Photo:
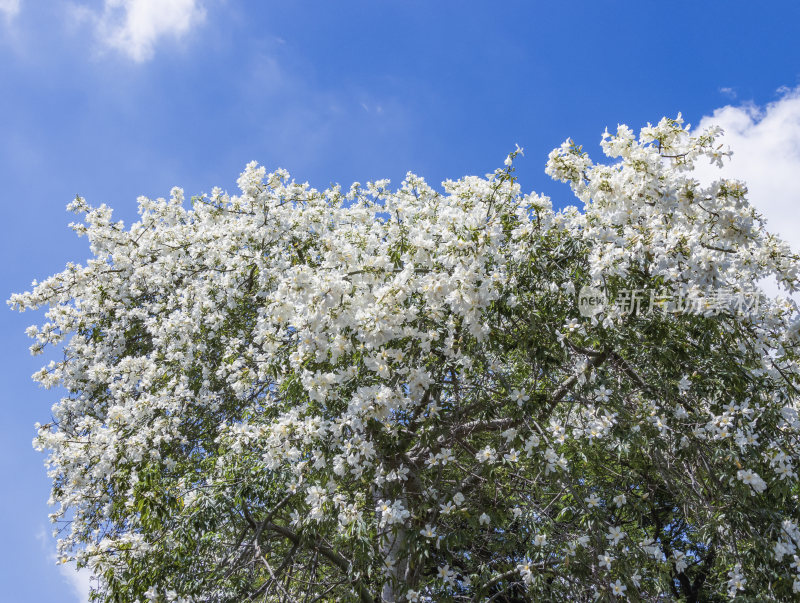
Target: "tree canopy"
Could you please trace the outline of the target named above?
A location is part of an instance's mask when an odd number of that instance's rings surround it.
[[[83,218],[71,228],[89,239],[92,256],[9,300],[19,311],[47,306],[46,323],[29,328],[35,354],[48,345],[63,345],[64,355],[34,376],[42,385],[66,390],[34,442],[48,457],[61,556],[89,568],[97,580],[94,598],[106,601],[647,601],[790,600],[800,589],[798,475],[800,321],[793,301],[763,295],[758,280],[771,275],[792,292],[800,288],[800,257],[766,229],[740,181],[702,185],[692,177],[695,161],[724,161],[716,129],[695,135],[677,117],[642,129],[638,138],[625,125],[602,139],[609,164],[596,164],[571,140],[551,153],[546,172],[569,185],[582,206],[555,211],[548,197],[522,193],[513,173],[516,150],[494,174],[444,182],[440,191],[410,173],[397,191],[384,181],[320,191],[252,163],[240,177],[238,197],[216,190],[185,203],[182,190],[174,188],[169,200],[139,198],[139,221],[126,228],[106,206],[90,207],[80,196],[68,207]]]

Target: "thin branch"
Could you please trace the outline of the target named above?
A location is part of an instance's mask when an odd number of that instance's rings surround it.
[[[343,557],[331,548],[321,543],[307,543],[316,551],[344,573],[348,577],[351,569],[351,564]],[[286,538],[296,544],[304,544],[301,538],[298,534],[286,527],[272,523],[266,523],[265,528]],[[349,583],[356,588],[362,603],[375,603],[374,599],[365,586],[356,579],[350,578]]]

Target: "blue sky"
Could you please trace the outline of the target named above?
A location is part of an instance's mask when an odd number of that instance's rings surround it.
[[[442,0],[301,1],[189,0],[0,0],[0,182],[3,198],[1,286],[4,298],[88,255],[88,246],[65,226],[71,219],[63,207],[78,193],[94,204],[106,202],[127,222],[135,217],[136,196],[166,196],[175,184],[191,195],[219,186],[234,191],[236,178],[249,160],[288,169],[295,178],[318,187],[389,177],[397,185],[409,169],[433,182],[492,171],[518,143],[526,155],[516,163],[523,189],[549,193],[558,207],[572,202],[566,186],[551,182],[543,172],[548,151],[570,136],[598,156],[601,131],[623,122],[635,128],[681,111],[689,123],[722,123],[736,156],[729,170],[751,184],[751,198],[778,231],[800,247],[800,93],[800,2],[774,0],[767,5],[734,0],[676,1],[471,2]],[[39,390],[29,379],[43,359],[29,357],[24,329],[40,317],[0,311],[3,420],[0,424],[0,512],[4,541],[0,549],[0,600],[22,603],[81,601],[84,579],[54,565],[47,504],[49,489],[41,455],[32,450],[33,422],[46,422],[58,393]]]

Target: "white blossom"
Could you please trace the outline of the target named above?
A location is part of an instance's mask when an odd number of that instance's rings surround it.
[[[516,570],[531,599],[585,600],[605,591],[623,598],[630,584],[652,599],[650,588],[689,568],[690,552],[712,545],[730,580],[704,582],[702,596],[710,599],[770,588],[788,601],[795,589],[800,531],[797,510],[800,356],[797,309],[791,301],[759,297],[758,281],[772,276],[790,291],[799,290],[800,257],[766,230],[742,183],[726,179],[702,185],[691,174],[696,161],[722,161],[717,129],[693,134],[679,117],[646,126],[637,137],[626,125],[602,137],[610,164],[596,163],[572,140],[551,152],[545,171],[570,186],[580,205],[557,210],[546,196],[523,193],[513,174],[514,150],[497,172],[443,183],[439,191],[412,173],[393,191],[385,181],[319,190],[252,163],[241,173],[237,196],[216,189],[189,202],[177,187],[167,199],[139,199],[139,219],[129,226],[113,219],[111,209],[76,198],[68,207],[79,216],[71,228],[89,242],[91,258],[10,297],[14,309],[45,311],[43,323],[28,329],[34,355],[60,348],[33,378],[58,395],[48,424],[37,424],[36,449],[47,451],[60,558],[87,566],[95,576],[100,600],[244,600],[265,584],[263,598],[367,600],[384,587],[394,599],[429,601],[483,597],[481,579]],[[583,286],[604,287],[609,303],[596,316],[582,316],[576,299]],[[586,554],[601,571],[539,585],[538,578],[584,566]],[[625,290],[659,302],[651,311],[626,309]],[[400,574],[410,559],[419,564],[419,584],[405,584]],[[738,296],[760,300],[741,312],[724,305]],[[660,530],[649,514],[654,505],[666,514]],[[278,567],[293,579],[269,576]]]

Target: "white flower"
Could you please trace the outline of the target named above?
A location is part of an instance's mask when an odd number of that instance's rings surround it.
[[[454,585],[455,579],[455,571],[451,570],[448,564],[443,565],[445,566],[440,566],[437,568],[438,578],[451,585]]]
[[[456,505],[452,501],[448,501],[445,503],[440,505],[440,511],[443,515],[447,515],[451,513],[457,509]]]
[[[383,571],[388,573],[392,571],[396,564],[396,559],[391,555],[384,558],[382,562],[383,566]]]
[[[680,551],[674,551],[673,554],[674,563],[676,572],[680,573],[684,571],[688,565],[688,562],[686,558],[686,554]]]
[[[607,551],[599,555],[598,554],[598,559],[600,567],[604,567],[610,570],[612,562],[616,559]]]
[[[605,537],[610,541],[610,544],[614,545],[618,544],[621,539],[627,534],[622,531],[620,527],[611,527]]]
[[[513,389],[510,393],[511,399],[516,402],[519,407],[522,407],[524,403],[530,399],[529,395],[522,391],[518,389]]]
[[[534,546],[538,546],[541,547],[546,545],[547,543],[547,535],[545,534],[536,534],[533,541]]]
[[[494,449],[487,445],[485,448],[480,451],[476,454],[476,458],[480,463],[489,462],[493,462],[496,458],[496,453]]]
[[[529,456],[532,452],[532,449],[538,447],[540,442],[539,437],[535,434],[531,434],[527,440],[526,439],[524,450]]]
[[[653,538],[645,538],[639,543],[643,550],[649,555],[658,560],[662,555],[659,546],[655,542]]]
[[[534,567],[530,559],[525,559],[522,563],[518,564],[516,568],[520,573],[521,578],[522,578],[526,585],[531,585],[533,581],[533,573]]]
[[[517,428],[509,428],[501,433],[501,436],[505,439],[507,443],[509,443],[514,440],[518,432]]]
[[[749,470],[739,470],[737,473],[737,478],[747,485],[749,485],[755,492],[760,493],[764,491],[767,486],[763,479],[754,471],[747,469]]]
[[[781,464],[774,468],[776,473],[782,481],[789,478],[795,477],[795,473],[790,465]]]
[[[620,507],[624,506],[627,502],[627,499],[625,493],[614,496],[612,500],[615,506]]]
[[[488,526],[490,522],[490,518],[485,512],[480,515],[479,519],[479,523],[482,525],[486,525]]]
[[[745,590],[745,585],[747,581],[744,577],[741,571],[742,569],[740,564],[736,564],[734,568],[727,573],[728,577],[728,593],[730,597],[734,597],[737,591],[741,591]]]
[[[585,498],[584,501],[588,506],[590,508],[594,508],[599,507],[600,499],[596,494],[592,493],[589,497]]]
[[[405,508],[401,500],[389,501],[385,501],[381,500],[376,507],[376,512],[379,516],[379,527],[389,526],[397,524],[403,524],[410,514]]]
[[[609,402],[609,397],[612,392],[612,390],[603,386],[601,386],[595,390],[595,397],[598,402]]]
[[[670,429],[666,422],[666,418],[663,415],[653,416],[652,421],[653,425],[659,430],[661,434],[663,434]]]
[[[617,596],[623,595],[627,588],[618,578],[615,582],[611,583],[611,589],[613,594]]]

